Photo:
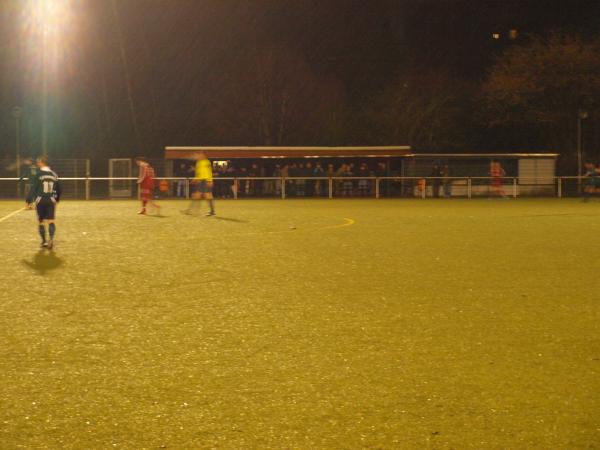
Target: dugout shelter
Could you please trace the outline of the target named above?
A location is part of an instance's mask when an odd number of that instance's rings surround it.
[[[234,165],[255,164],[262,166],[282,165],[300,161],[320,161],[323,166],[332,162],[336,167],[343,163],[358,163],[366,161],[372,168],[376,166],[378,170],[372,174],[378,177],[402,178],[402,180],[382,180],[382,188],[386,195],[419,195],[417,187],[418,179],[426,179],[427,189],[431,190],[431,185],[435,186],[436,168],[444,167],[446,175],[451,178],[447,183],[452,186],[452,196],[489,195],[489,187],[490,167],[492,162],[499,162],[507,175],[503,182],[518,185],[519,195],[545,195],[554,193],[556,186],[556,162],[559,155],[554,153],[411,153],[411,146],[365,146],[341,147],[237,146],[219,147],[221,146],[181,147],[172,146],[165,149],[166,160],[193,159],[196,153],[201,152],[214,162],[230,163]],[[271,170],[265,170],[265,174],[269,176]]]
[[[273,146],[231,146],[225,147],[215,146],[184,147],[172,146],[165,149],[166,160],[192,159],[196,153],[203,152],[210,160],[251,160],[278,159],[282,160],[313,159],[329,160],[334,159],[343,159],[348,161],[365,158],[374,158],[386,163],[388,176],[421,177],[431,176],[433,166],[448,166],[451,176],[462,177],[488,177],[489,168],[492,161],[500,162],[509,177],[518,177],[522,183],[533,182],[538,183],[551,182],[556,175],[556,162],[559,155],[555,153],[453,153],[448,154],[412,153],[410,146],[375,146],[327,147],[309,146],[305,147]]]

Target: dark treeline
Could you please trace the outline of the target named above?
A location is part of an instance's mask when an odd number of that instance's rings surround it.
[[[542,12],[537,1],[470,2],[464,1],[382,1],[334,0],[325,1],[239,0],[100,0],[94,1],[62,0],[67,7],[49,36],[48,52],[49,154],[66,157],[160,156],[165,145],[316,145],[409,144],[420,151],[574,150],[570,141],[553,144],[534,123],[496,123],[485,101],[493,71],[502,66],[502,54],[530,42],[525,35],[511,41],[504,35],[511,27],[545,35],[554,30],[581,35],[584,42],[593,41],[600,12],[598,1],[546,2]],[[22,106],[22,153],[39,153],[42,86],[41,27],[33,12],[34,0],[0,0],[0,157],[12,157],[15,149],[15,120],[11,113],[14,106]],[[592,148],[600,144],[594,115],[586,123],[586,148]],[[491,31],[502,32],[502,39],[491,40]],[[594,110],[594,101],[586,100],[588,109]]]

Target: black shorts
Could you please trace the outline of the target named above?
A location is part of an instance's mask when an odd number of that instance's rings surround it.
[[[55,216],[55,211],[56,203],[53,199],[49,198],[41,198],[37,203],[36,208],[38,216],[39,221],[46,220],[54,220]]]
[[[195,192],[202,193],[212,193],[212,181],[203,180],[199,180],[195,185],[194,190]]]

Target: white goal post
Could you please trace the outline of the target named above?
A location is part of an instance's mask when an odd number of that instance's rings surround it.
[[[132,164],[131,159],[125,158],[114,158],[109,160],[109,178],[111,179],[109,182],[109,197],[114,198],[128,198],[132,196],[132,180],[126,180],[112,179],[115,178],[131,178],[132,174]]]

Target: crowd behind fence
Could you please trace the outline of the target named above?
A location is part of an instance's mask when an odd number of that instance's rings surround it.
[[[215,178],[213,182],[213,194],[218,199],[267,198],[404,198],[469,198],[572,197],[580,196],[586,179],[573,176],[567,177],[555,177],[550,180],[528,180],[516,177],[370,177],[225,177]],[[129,177],[62,177],[61,181],[64,199],[86,199],[84,200],[119,198],[132,199],[138,197],[137,178]],[[158,177],[154,194],[156,198],[190,198],[194,183],[194,178],[178,177]],[[28,187],[26,182],[13,177],[0,179],[0,198],[7,199],[23,198]]]

